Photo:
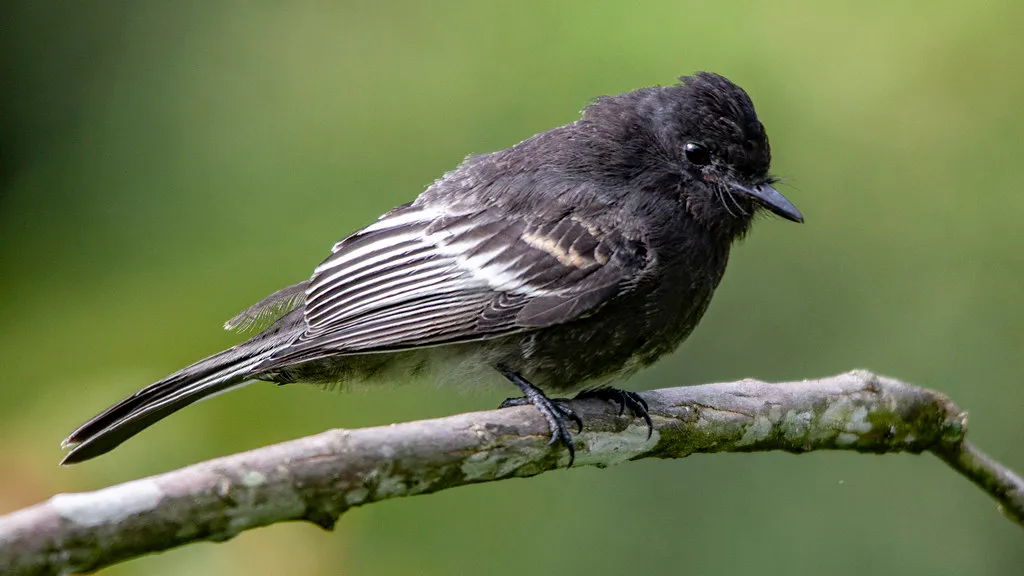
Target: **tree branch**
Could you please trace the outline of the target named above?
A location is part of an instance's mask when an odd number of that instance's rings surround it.
[[[0,518],[0,565],[6,574],[59,574],[94,570],[123,560],[201,540],[224,541],[247,529],[290,520],[306,520],[330,530],[339,516],[351,507],[396,497],[421,494],[474,483],[534,475],[567,465],[567,451],[545,445],[549,436],[544,419],[530,406],[355,430],[337,430],[201,463],[171,472],[87,493],[59,494],[45,502]],[[576,438],[576,465],[606,466],[640,458],[681,458],[696,453],[784,450],[795,453],[831,449],[876,453],[932,451],[998,501],[1005,516],[1024,525],[1024,480],[965,442],[966,415],[944,395],[860,370],[819,380],[774,384],[751,380],[644,392],[656,430],[649,440],[642,420],[618,415],[618,407],[597,399],[571,401],[587,426]]]

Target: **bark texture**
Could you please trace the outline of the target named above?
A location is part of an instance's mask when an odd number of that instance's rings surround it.
[[[529,406],[355,430],[331,430],[317,435],[204,462],[167,473],[86,493],[58,494],[47,501],[0,518],[0,573],[21,575],[58,574],[91,571],[124,560],[202,540],[224,541],[245,530],[282,521],[306,520],[329,530],[348,508],[391,498],[427,493],[468,484],[535,475],[568,464],[567,450],[546,445],[550,434],[541,415]],[[966,415],[942,394],[860,370],[817,380],[771,384],[754,380],[655,390],[641,394],[648,402],[655,429],[650,438],[642,420],[619,414],[618,406],[599,399],[572,400],[571,406],[585,421],[585,430],[575,436],[577,466],[607,466],[642,458],[682,458],[694,453],[837,450],[882,453],[931,451],[992,496],[1008,518],[1024,525],[1024,480],[966,442]]]

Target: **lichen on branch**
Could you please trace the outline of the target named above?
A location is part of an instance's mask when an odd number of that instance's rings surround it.
[[[391,498],[421,494],[474,483],[534,475],[567,465],[568,452],[547,442],[549,435],[545,420],[532,407],[518,407],[356,430],[336,430],[214,460],[93,492],[57,495],[37,505],[0,518],[0,565],[6,574],[59,574],[91,571],[131,558],[203,540],[223,541],[247,529],[285,521],[306,520],[329,530],[348,508]],[[942,394],[861,370],[822,379],[772,384],[754,380],[662,389],[643,393],[655,427],[649,438],[646,424],[619,412],[618,406],[595,398],[568,401],[585,422],[585,430],[575,436],[576,466],[607,466],[644,458],[681,458],[694,453],[837,450],[882,453],[932,451],[998,501],[1005,516],[1024,525],[1024,480],[966,442],[966,415]]]

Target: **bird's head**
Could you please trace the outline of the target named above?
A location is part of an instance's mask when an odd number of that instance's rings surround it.
[[[746,92],[726,78],[712,73],[703,72],[681,78],[680,84],[664,87],[646,88],[615,97],[599,99],[585,111],[584,121],[589,121],[600,127],[622,127],[620,132],[612,136],[631,158],[645,158],[631,173],[659,182],[659,187],[669,189],[678,194],[696,220],[711,228],[727,230],[738,235],[745,231],[757,211],[764,210],[795,222],[803,222],[803,216],[796,207],[772,186],[774,180],[769,173],[771,155],[767,135]]]
[[[797,208],[771,185],[774,180],[769,174],[771,156],[769,142],[763,125],[757,117],[753,104],[745,91],[724,77],[709,72],[681,78],[681,84],[663,89],[666,115],[659,141],[674,147],[676,164],[682,172],[688,203],[697,215],[718,220],[749,220],[759,208],[795,222],[803,222],[803,217]]]

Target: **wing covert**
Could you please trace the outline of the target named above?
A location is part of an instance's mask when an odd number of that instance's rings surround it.
[[[569,321],[600,306],[621,290],[646,263],[644,246],[613,231],[608,233],[569,215],[532,222],[490,210],[460,213],[413,205],[391,211],[375,223],[335,245],[331,256],[317,267],[306,288],[304,308],[306,331],[281,357],[301,361],[332,354],[386,351],[489,338]]]

